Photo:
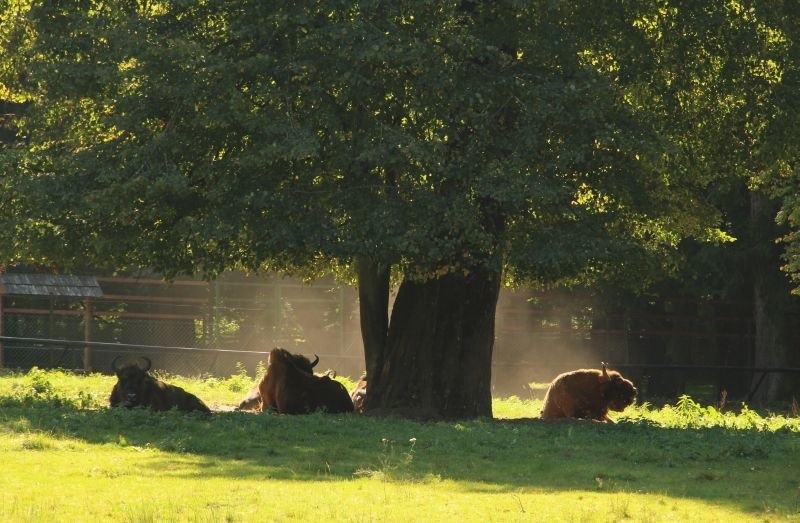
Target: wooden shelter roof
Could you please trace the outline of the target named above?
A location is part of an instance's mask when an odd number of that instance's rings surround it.
[[[94,276],[77,276],[63,275],[0,273],[0,295],[24,295],[66,297],[103,297],[103,291]]]

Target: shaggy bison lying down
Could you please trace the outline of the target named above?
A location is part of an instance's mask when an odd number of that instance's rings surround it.
[[[327,376],[316,376],[310,371],[318,360],[312,363],[304,356],[290,353],[283,348],[274,348],[269,355],[267,372],[259,385],[261,401],[261,411],[272,410],[285,414],[301,414],[322,410],[332,413],[353,412],[353,406],[349,395],[343,385]]]
[[[250,389],[235,410],[261,410],[261,392],[258,388],[261,384],[256,382]],[[321,378],[326,376],[332,379],[336,377],[336,371],[329,369],[321,373],[314,372],[314,367],[319,361],[319,355],[312,362],[304,356],[297,354],[293,354],[292,356],[296,365],[310,373]]]
[[[541,413],[541,418],[547,420],[565,418],[593,419],[600,421],[609,421],[608,410],[622,411],[634,402],[637,391],[632,382],[624,378],[616,371],[608,371],[604,362],[601,370],[593,369],[582,369],[564,373],[556,377],[548,388]]]
[[[143,362],[145,366],[140,366],[137,362],[117,366],[118,356],[112,363],[112,370],[116,373],[118,380],[112,390],[110,397],[110,407],[120,406],[128,408],[139,407],[148,407],[157,411],[165,411],[174,408],[183,411],[199,411],[210,414],[210,409],[198,398],[194,395],[177,386],[167,384],[153,377],[147,372],[151,366],[151,359],[140,356],[139,361]]]

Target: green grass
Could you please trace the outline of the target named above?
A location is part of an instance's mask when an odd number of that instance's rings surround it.
[[[536,421],[541,402],[536,399],[495,399],[495,420],[427,423],[353,415],[286,416],[222,411],[210,416],[105,408],[114,378],[100,375],[80,376],[54,371],[34,370],[26,374],[0,372],[0,521],[120,521],[125,522],[200,521],[769,521],[800,520],[800,418],[747,409],[723,413],[685,398],[661,408],[638,406],[616,416],[616,423]],[[226,379],[167,377],[221,410],[235,405],[255,379],[241,373]]]

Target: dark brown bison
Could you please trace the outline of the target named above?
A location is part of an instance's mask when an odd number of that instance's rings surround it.
[[[260,411],[275,410],[280,413],[291,414],[303,414],[322,409],[330,413],[353,412],[353,406],[347,391],[343,385],[327,376],[315,376],[310,370],[317,363],[318,358],[312,363],[305,356],[292,354],[281,348],[275,348],[270,352],[267,371],[259,386],[261,400]]]
[[[366,400],[367,386],[367,378],[365,372],[360,378],[350,396],[356,412],[363,412]]]
[[[239,404],[235,410],[241,411],[244,410],[255,410],[260,409],[261,401],[261,395],[259,390],[260,382],[253,385],[246,395]],[[306,369],[308,373],[313,373],[313,367],[319,362],[319,357],[315,355],[315,361],[311,362],[306,358],[301,356],[293,355],[296,359],[296,363],[302,368]],[[323,373],[316,373],[317,376],[327,376],[335,379],[337,372],[330,369]]]
[[[547,391],[541,413],[541,418],[547,420],[569,418],[591,419],[601,421],[609,421],[608,410],[621,411],[634,402],[637,391],[632,382],[624,378],[616,371],[608,371],[606,363],[602,363],[602,370],[592,369],[581,369],[561,374],[554,379]]]
[[[149,358],[140,357],[138,362],[117,366],[118,356],[112,363],[112,369],[116,374],[118,380],[112,390],[110,397],[110,407],[120,406],[128,408],[139,407],[148,407],[157,411],[165,411],[174,408],[183,411],[199,411],[210,414],[210,409],[198,398],[194,395],[177,386],[167,384],[153,377],[147,372],[152,364]],[[138,364],[143,361],[144,367]]]

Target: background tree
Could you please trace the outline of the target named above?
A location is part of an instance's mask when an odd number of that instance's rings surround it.
[[[3,260],[46,263],[63,271],[84,267],[152,267],[168,276],[201,273],[211,278],[226,268],[285,271],[309,277],[334,270],[358,279],[371,412],[427,417],[491,416],[490,379],[495,307],[500,285],[610,280],[641,286],[672,264],[680,239],[721,240],[719,211],[702,195],[720,176],[692,146],[701,129],[712,137],[711,148],[726,144],[712,100],[738,87],[713,82],[716,62],[691,46],[709,31],[749,15],[721,8],[690,20],[705,32],[686,34],[673,9],[662,2],[620,3],[599,14],[592,2],[327,2],[144,2],[10,2],[3,13],[15,13],[4,33],[1,84],[32,105],[21,124],[31,143],[1,178],[12,196],[0,203],[0,215],[14,227],[0,227]],[[388,314],[390,279],[400,283],[390,318]],[[684,74],[681,62],[695,66]],[[726,38],[713,40],[725,50]]]
[[[791,318],[800,310],[799,302],[789,296],[789,281],[779,272],[780,251],[774,241],[786,233],[785,224],[775,224],[780,192],[770,189],[772,182],[786,177],[786,168],[797,155],[786,132],[797,118],[796,103],[785,98],[797,79],[797,9],[794,5],[754,2],[719,4],[672,2],[663,4],[659,10],[636,19],[647,44],[638,48],[638,61],[651,72],[619,79],[636,98],[632,101],[644,114],[652,114],[661,135],[668,135],[678,154],[673,155],[673,168],[711,181],[702,197],[724,213],[726,228],[737,240],[721,246],[684,241],[680,251],[685,258],[682,270],[660,285],[662,295],[668,281],[674,295],[694,301],[711,297],[750,301],[755,332],[753,359],[737,363],[765,367],[796,366],[798,354],[791,350],[796,340]],[[759,391],[763,400],[785,396],[788,385],[780,373],[770,374]],[[613,55],[623,55],[626,49],[616,46]]]

